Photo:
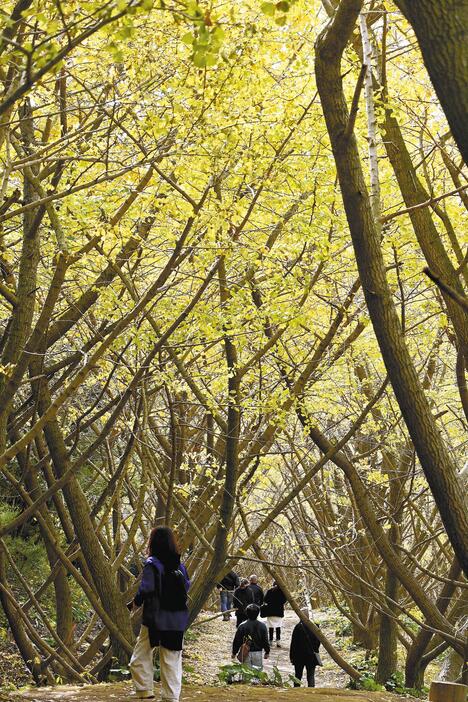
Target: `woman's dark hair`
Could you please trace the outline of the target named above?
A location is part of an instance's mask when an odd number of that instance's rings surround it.
[[[147,551],[148,555],[156,557],[162,561],[174,558],[178,558],[180,555],[180,551],[172,528],[159,526],[152,529],[148,538]]]

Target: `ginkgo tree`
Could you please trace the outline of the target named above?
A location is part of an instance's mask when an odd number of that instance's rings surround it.
[[[463,168],[406,20],[393,5],[307,1],[265,3],[249,0],[217,7],[201,2],[75,2],[64,4],[31,0],[6,5],[0,41],[2,198],[0,205],[0,464],[2,488],[0,523],[0,602],[19,650],[35,680],[98,680],[116,660],[124,664],[131,653],[137,619],[125,606],[134,595],[148,528],[160,522],[176,527],[192,575],[191,620],[195,620],[223,572],[248,558],[263,561],[285,585],[293,608],[322,579],[327,596],[352,622],[360,645],[380,648],[379,677],[384,682],[399,666],[395,641],[403,641],[410,685],[420,684],[433,651],[464,650],[459,624],[465,608],[460,549],[464,538],[460,468],[466,432],[465,313],[455,297],[464,298],[466,254],[460,233],[466,204]],[[27,537],[37,545],[43,567],[34,571],[15,562],[15,552]],[[315,627],[330,656],[355,679],[361,675]],[[421,272],[425,264],[450,289],[440,294]],[[372,256],[365,256],[357,237],[372,232]],[[378,195],[378,212],[368,204],[366,181]],[[373,275],[377,274],[386,299],[377,305]],[[365,209],[365,232],[352,218],[357,207]],[[77,605],[92,611],[84,622],[75,619]],[[296,568],[297,578],[284,583],[285,567]],[[439,490],[441,476],[451,490]],[[329,107],[339,97],[340,112]]]

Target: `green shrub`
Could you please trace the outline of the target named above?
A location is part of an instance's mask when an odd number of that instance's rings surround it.
[[[404,674],[400,671],[396,671],[385,683],[385,689],[396,694],[422,698],[421,697],[426,697],[427,689],[419,690],[415,688],[411,688],[405,687],[404,682]]]
[[[285,688],[293,687],[294,682],[299,682],[292,674],[284,678],[278,668],[275,666],[270,674],[266,671],[255,669],[242,663],[231,663],[226,665],[220,666],[220,671],[218,675],[219,680],[226,684],[240,683],[249,684],[259,684]]]

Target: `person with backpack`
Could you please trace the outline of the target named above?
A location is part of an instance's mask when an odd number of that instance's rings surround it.
[[[317,665],[322,665],[319,653],[320,641],[308,628],[301,620],[296,625],[293,630],[290,647],[290,660],[295,669],[294,676],[300,681],[305,667],[308,687],[315,687],[315,669]],[[301,682],[294,682],[294,686],[299,687]]]
[[[249,586],[248,588],[249,582],[246,578],[242,578],[239,587],[234,592],[233,601],[233,605],[236,609],[236,627],[239,627],[240,624],[247,619],[246,609],[249,604],[253,603],[253,596]]]
[[[284,616],[284,606],[287,600],[283,592],[275,581],[271,588],[266,592],[263,605],[261,611],[262,616],[267,617],[267,624],[269,632],[269,639],[272,645],[274,633],[276,633],[276,647],[281,648],[281,632]]]
[[[229,571],[216,586],[220,594],[220,610],[223,614],[223,620],[230,620],[231,616],[230,611],[233,607],[233,598],[235,589],[239,587],[240,579],[238,575],[234,570]]]
[[[258,579],[256,575],[252,574],[249,579],[250,584],[249,585],[249,590],[251,591],[254,603],[260,607],[262,606],[264,599],[264,593],[262,587],[258,583]]]
[[[182,653],[184,633],[188,624],[187,592],[190,586],[190,580],[185,566],[181,563],[180,554],[173,531],[167,527],[155,527],[150,533],[147,549],[148,558],[145,563],[140,584],[133,602],[137,607],[143,605],[142,626],[129,665],[136,695],[140,699],[154,699],[153,686],[154,671],[153,662],[153,649],[159,646],[159,652],[162,698],[164,702],[178,702],[182,683]]]
[[[257,669],[262,670],[263,666],[263,650],[265,653],[265,659],[269,658],[270,648],[266,624],[257,620],[261,609],[258,605],[251,603],[246,608],[247,621],[240,624],[236,631],[233,642],[232,649],[232,657],[234,661],[237,658],[240,662]]]

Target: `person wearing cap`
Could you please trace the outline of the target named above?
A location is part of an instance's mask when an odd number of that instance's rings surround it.
[[[243,643],[248,642],[250,646],[249,652],[243,663],[251,667],[260,670],[263,668],[263,651],[265,654],[265,659],[269,658],[270,648],[266,624],[257,620],[260,612],[260,607],[255,604],[249,604],[246,608],[247,621],[240,624],[236,631],[233,642],[232,649],[232,658],[235,659]]]
[[[319,654],[320,641],[301,620],[296,625],[293,630],[290,647],[290,660],[295,670],[294,675],[300,681],[305,667],[308,687],[315,687],[315,669],[317,665],[322,665]],[[299,687],[301,682],[294,682],[294,686]],[[308,614],[308,610],[303,610],[304,614]]]
[[[248,586],[249,582],[246,578],[242,578],[239,587],[234,592],[233,601],[233,605],[236,609],[235,613],[236,615],[236,626],[238,627],[242,622],[247,620],[246,609],[248,605],[253,603],[253,596]]]

